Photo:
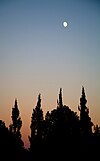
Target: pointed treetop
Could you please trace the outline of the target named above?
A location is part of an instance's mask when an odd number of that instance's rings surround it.
[[[58,108],[62,108],[63,104],[62,99],[62,88],[60,88],[59,96],[59,100],[57,100],[57,106]]]
[[[39,93],[38,97],[37,106],[35,107],[40,108],[41,106],[41,94]]]
[[[38,101],[40,99],[41,95],[39,92],[38,97]]]
[[[86,98],[85,91],[85,90],[83,86],[82,87],[82,94],[80,100],[80,105],[84,104],[85,106],[87,102]]]
[[[85,90],[83,85],[82,88],[82,95],[85,95]]]
[[[17,104],[17,98],[15,98],[15,107]]]
[[[62,93],[62,88],[60,88],[60,93]]]
[[[16,112],[16,117],[20,116],[19,115],[19,111],[17,101],[16,97],[15,99],[15,103],[12,109],[12,118],[14,114],[15,115]]]

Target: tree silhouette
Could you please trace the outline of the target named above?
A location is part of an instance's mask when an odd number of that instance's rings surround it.
[[[6,126],[4,121],[0,120],[0,152],[2,152],[4,149],[6,149],[6,147],[8,148],[8,140],[10,140],[8,138],[9,136],[8,128]],[[1,154],[3,154],[1,153]]]
[[[19,115],[19,111],[17,103],[17,99],[15,99],[15,103],[13,108],[12,109],[12,117],[11,115],[12,120],[12,124],[10,126],[10,130],[17,138],[21,138],[21,132],[20,132],[22,125],[22,121],[20,116]]]
[[[36,154],[37,150],[39,153],[39,148],[41,147],[43,136],[43,120],[44,120],[43,116],[43,112],[41,108],[41,94],[39,94],[38,97],[37,105],[36,106],[34,110],[33,108],[33,111],[31,119],[31,126],[30,124],[31,132],[31,136],[29,136],[30,146],[30,151],[34,153],[35,152]]]
[[[21,158],[21,156],[23,152],[24,148],[24,144],[21,138],[22,137],[21,133],[22,121],[20,115],[19,109],[18,108],[17,99],[15,99],[15,103],[13,108],[12,109],[12,117],[11,115],[12,120],[12,124],[9,125],[9,131],[13,139],[13,154],[16,160],[20,158]]]
[[[59,100],[57,100],[57,108],[58,108],[62,109],[63,105],[62,96],[62,88],[60,88],[59,96]]]
[[[78,109],[80,112],[80,129],[81,137],[80,141],[81,143],[80,150],[81,148],[80,153],[83,157],[85,160],[85,158],[90,159],[90,156],[92,159],[94,153],[93,142],[93,137],[92,128],[93,124],[89,115],[89,110],[86,105],[87,101],[85,93],[84,87],[82,87],[82,94],[80,98],[80,107],[79,105]],[[85,154],[84,152],[85,150]]]
[[[70,154],[70,150],[74,149],[75,152],[75,145],[79,143],[80,135],[79,117],[78,117],[77,113],[72,111],[68,106],[64,105],[63,104],[62,94],[62,90],[60,87],[59,97],[57,101],[57,108],[52,110],[50,113],[48,110],[45,116],[45,133],[47,146],[46,150],[47,148],[51,152],[51,156],[56,159],[59,159],[59,157],[62,157],[63,160],[65,156],[66,158],[66,152],[68,157]],[[47,150],[45,151],[48,152]]]
[[[99,150],[100,144],[100,126],[98,125],[94,126],[94,131],[92,131],[92,128],[93,124],[89,115],[89,110],[86,105],[87,101],[85,93],[84,87],[82,87],[82,94],[80,98],[80,107],[79,105],[78,109],[80,112],[80,116],[78,116],[77,112],[72,111],[68,106],[64,105],[62,95],[62,88],[60,88],[58,97],[57,101],[57,105],[55,109],[46,112],[45,117],[43,115],[43,111],[41,107],[41,94],[38,95],[38,98],[36,106],[33,110],[32,114],[30,127],[31,131],[31,135],[29,137],[30,147],[28,150],[24,148],[24,144],[23,144],[21,132],[22,122],[20,115],[20,112],[18,108],[17,99],[15,99],[15,103],[13,108],[12,109],[12,124],[10,124],[9,128],[7,128],[4,121],[0,120],[0,159],[6,160],[6,155],[8,159],[8,160],[21,161],[26,161],[39,160],[41,157],[41,160],[48,160],[48,156],[49,156],[49,160],[56,160],[60,159],[63,160],[67,159],[72,160],[76,160],[78,161],[78,154],[80,157],[79,159],[86,159],[88,160],[94,157],[95,160],[98,159]]]
[[[86,99],[84,87],[82,87],[82,95],[80,99],[80,107],[78,107],[78,108],[80,112],[80,123],[81,131],[84,137],[88,137],[89,136],[92,134],[92,129],[93,123],[91,122],[91,118],[89,116],[89,110],[86,106],[87,100]]]
[[[15,140],[12,134],[11,134],[6,126],[4,121],[0,120],[0,161],[3,157],[3,160],[6,160],[7,159],[12,161],[14,158],[16,161],[15,154]]]

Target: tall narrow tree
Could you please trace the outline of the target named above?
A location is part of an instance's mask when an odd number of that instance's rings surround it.
[[[33,111],[31,119],[31,126],[30,124],[31,132],[31,136],[29,138],[30,144],[30,148],[31,150],[34,149],[34,145],[35,146],[39,143],[40,144],[41,143],[43,131],[42,132],[43,122],[43,112],[41,108],[41,96],[39,93],[38,98],[37,104],[35,108],[34,110],[33,108]]]
[[[78,107],[78,108],[80,112],[80,122],[81,130],[83,135],[88,137],[89,136],[92,134],[92,129],[93,123],[91,122],[91,118],[89,116],[89,110],[86,105],[87,102],[85,92],[84,87],[82,87],[82,94],[80,100],[80,107]]]
[[[12,123],[9,127],[10,132],[11,132],[16,139],[18,144],[22,146],[23,144],[22,140],[21,139],[21,133],[22,121],[20,115],[19,109],[18,108],[17,99],[15,99],[15,103],[13,108],[12,109],[12,114],[11,119],[12,117]]]
[[[59,100],[57,100],[57,108],[60,108],[60,110],[63,106],[62,95],[62,88],[60,88],[59,96]]]

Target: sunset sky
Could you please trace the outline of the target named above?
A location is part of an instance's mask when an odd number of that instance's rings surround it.
[[[87,106],[89,109],[90,116],[94,124],[100,124],[100,1],[98,0],[0,0],[0,118],[5,122],[7,127],[11,122],[11,113],[15,98],[17,98],[20,115],[22,119],[22,136],[25,146],[29,147],[28,135],[30,135],[30,122],[33,108],[36,106],[38,94],[41,93],[42,103],[42,107],[44,114],[49,110],[50,111],[57,107],[56,102],[59,93],[59,89],[62,88],[63,94],[63,103],[69,106],[71,109],[79,114],[78,107],[80,100],[82,86],[84,86],[87,100]],[[63,26],[63,21],[67,21],[68,25],[65,29]]]

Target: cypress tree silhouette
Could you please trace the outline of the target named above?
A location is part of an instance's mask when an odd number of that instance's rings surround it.
[[[94,154],[93,141],[93,137],[92,128],[93,124],[90,117],[89,116],[89,110],[86,105],[87,101],[84,88],[82,85],[82,94],[80,98],[80,106],[78,106],[78,110],[80,111],[80,126],[81,140],[80,139],[81,143],[80,150],[80,155],[82,155],[83,159],[87,158],[87,160],[94,157],[93,154]]]
[[[70,151],[73,152],[75,151],[75,147],[79,142],[80,131],[79,122],[79,118],[76,112],[71,111],[71,110],[68,106],[64,105],[63,104],[62,94],[62,90],[60,87],[59,97],[57,101],[57,108],[52,110],[51,113],[48,110],[45,116],[45,122],[46,126],[45,127],[46,135],[45,135],[47,138],[48,144],[47,148],[51,153],[52,158],[50,159],[59,159],[61,158],[62,160],[65,159],[66,156],[72,158]]]
[[[59,100],[57,100],[57,108],[62,108],[63,107],[62,96],[62,88],[60,88],[59,96]]]
[[[94,126],[94,132],[92,132],[92,128],[93,124],[90,117],[89,116],[89,110],[86,105],[87,103],[84,87],[82,87],[82,94],[80,98],[80,107],[79,105],[78,109],[80,112],[80,116],[77,115],[77,112],[72,111],[68,106],[64,105],[63,104],[62,92],[62,88],[60,88],[58,97],[57,102],[57,107],[50,112],[48,110],[47,112],[44,119],[43,112],[41,106],[41,94],[38,95],[38,98],[36,106],[33,110],[32,114],[30,127],[31,131],[31,135],[29,137],[30,146],[29,150],[25,150],[23,142],[21,138],[21,133],[22,121],[20,116],[20,112],[18,108],[17,99],[15,99],[15,103],[13,108],[12,109],[12,124],[10,124],[9,128],[7,128],[4,121],[0,120],[0,159],[6,160],[6,155],[8,158],[8,160],[13,160],[18,161],[16,160],[26,161],[39,160],[41,157],[41,160],[48,160],[47,156],[49,156],[50,161],[51,160],[55,160],[59,159],[63,160],[67,159],[72,160],[76,160],[78,161],[78,155],[80,155],[79,161],[81,159],[98,159],[99,157],[100,137],[100,126],[98,125]]]
[[[86,106],[87,100],[86,99],[84,87],[82,87],[82,95],[80,99],[80,107],[78,107],[78,109],[80,112],[80,124],[81,130],[83,137],[87,140],[85,141],[89,141],[89,139],[88,139],[92,134],[92,128],[93,124],[90,117],[89,116],[89,110]]]
[[[9,131],[13,139],[13,154],[15,158],[14,159],[16,160],[20,158],[21,158],[22,153],[24,149],[24,143],[21,138],[22,137],[21,133],[22,121],[20,115],[19,109],[18,108],[17,99],[15,99],[15,103],[13,108],[12,109],[12,117],[11,115],[12,120],[12,124],[9,125]]]
[[[22,121],[20,116],[19,115],[19,111],[17,103],[17,99],[15,99],[15,103],[13,108],[12,109],[12,117],[11,115],[12,120],[12,124],[10,126],[10,131],[17,137],[15,138],[19,138],[20,140],[21,136],[21,132],[20,132],[22,125]]]
[[[34,110],[33,108],[33,111],[31,119],[31,126],[30,124],[31,132],[31,136],[29,136],[30,146],[30,148],[29,148],[32,155],[34,155],[34,157],[38,157],[37,152],[38,154],[40,150],[42,145],[43,133],[43,124],[44,120],[43,116],[43,112],[41,108],[41,94],[39,94],[38,97],[37,105],[36,106]]]

